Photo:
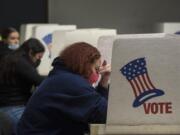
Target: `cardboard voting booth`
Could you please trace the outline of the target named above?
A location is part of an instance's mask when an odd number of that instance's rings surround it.
[[[180,22],[166,22],[158,24],[159,29],[161,32],[173,34],[179,33],[180,35]]]
[[[95,28],[93,29],[79,29],[72,31],[55,31],[53,34],[53,47],[52,45],[53,58],[57,57],[62,50],[69,45],[76,42],[86,42],[97,47],[97,43],[100,36],[107,35],[116,35],[116,30],[114,29],[101,29]]]
[[[43,24],[39,23],[35,24],[36,23],[32,24],[22,24],[20,28],[20,42],[21,44],[26,40],[32,37],[34,37],[33,32],[34,34],[33,29],[36,25],[37,26],[58,26],[58,24],[45,24],[41,23]]]
[[[47,75],[51,68],[51,64],[53,59],[52,60],[51,54],[52,56],[53,51],[51,51],[51,47],[53,46],[52,41],[52,33],[56,30],[74,30],[76,29],[76,25],[59,25],[57,26],[36,26],[33,28],[34,34],[33,32],[34,37],[40,40],[43,44],[45,48],[45,52],[43,57],[41,61],[41,63],[38,68],[39,73],[45,75]]]
[[[180,79],[180,62],[177,61],[177,58],[180,57],[180,39],[170,38],[166,38],[140,39],[119,39],[115,41],[113,50],[112,71],[112,76],[111,89],[109,99],[109,111],[107,123],[112,124],[126,124],[130,125],[153,124],[180,124],[180,118],[178,118],[178,114],[180,113],[180,109],[178,100],[180,99],[180,93],[179,89],[180,85],[179,81]],[[167,108],[165,107],[160,108],[156,105],[161,102],[162,103],[168,103]],[[116,111],[110,112],[111,108],[116,109]],[[117,118],[115,116],[122,116]],[[123,108],[118,108],[118,106]]]
[[[180,107],[179,103],[180,99],[180,90],[179,92],[180,84],[179,82],[180,78],[180,63],[178,60],[180,56],[180,40],[179,36],[167,35],[163,37],[146,38],[148,37],[138,38],[122,38],[115,40],[113,44],[112,59],[112,70],[108,104],[108,108],[107,121],[106,125],[92,125],[92,135],[99,134],[103,135],[107,134],[110,135],[117,134],[115,135],[126,134],[141,134],[145,135],[150,134],[159,134],[163,135],[180,134]]]

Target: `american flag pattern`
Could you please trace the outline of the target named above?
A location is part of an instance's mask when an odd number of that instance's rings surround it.
[[[160,92],[161,94],[164,93],[160,90],[156,89],[152,82],[151,81],[147,71],[145,58],[141,58],[134,60],[130,62],[124,66],[120,69],[121,72],[126,78],[130,84],[133,90],[133,92],[139,103],[140,101],[143,97],[143,96],[147,96],[148,94],[152,94],[148,97],[146,98],[150,99],[152,97],[159,96]],[[146,101],[145,99],[142,101]]]

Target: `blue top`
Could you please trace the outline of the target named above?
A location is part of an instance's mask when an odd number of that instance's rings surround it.
[[[82,135],[88,131],[88,123],[105,123],[106,119],[107,109],[107,102],[108,90],[100,86],[97,87],[97,89],[93,88],[86,79],[79,75],[74,73],[70,70],[65,67],[62,61],[56,58],[53,63],[54,68],[49,74],[48,78],[41,84],[37,90],[30,99],[28,103],[25,111],[18,125],[17,131],[18,135]]]

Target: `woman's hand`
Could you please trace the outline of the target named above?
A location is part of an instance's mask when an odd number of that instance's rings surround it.
[[[104,61],[102,66],[100,67],[99,72],[101,75],[102,76],[100,81],[99,84],[100,85],[103,87],[108,88],[109,82],[111,71],[111,65],[105,63],[107,62]]]

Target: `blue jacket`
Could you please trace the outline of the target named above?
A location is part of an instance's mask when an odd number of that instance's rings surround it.
[[[79,75],[72,72],[66,68],[61,60],[55,59],[53,63],[54,68],[53,69],[46,80],[44,80],[37,90],[30,99],[28,103],[24,113],[18,125],[17,132],[18,135],[82,135],[88,131],[88,123],[105,123],[106,119],[107,109],[107,102],[108,90],[100,86],[96,89],[91,86],[88,81]]]

